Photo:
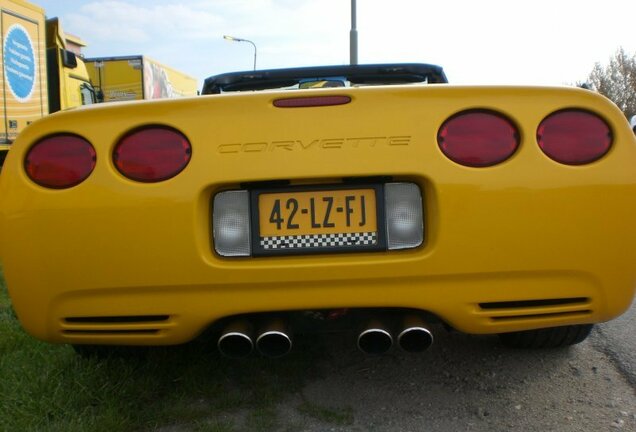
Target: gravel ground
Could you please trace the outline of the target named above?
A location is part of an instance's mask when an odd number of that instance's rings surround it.
[[[618,318],[609,322],[596,326],[591,341],[597,349],[607,353],[617,367],[627,378],[631,385],[636,388],[636,300],[634,300],[630,308],[625,314]]]
[[[369,357],[357,352],[345,337],[330,336],[324,343],[328,352],[316,365],[318,377],[308,382],[301,392],[289,396],[278,408],[279,430],[316,431],[509,431],[636,431],[636,391],[604,352],[590,340],[569,349],[537,351],[511,350],[500,346],[496,337],[474,337],[438,329],[434,346],[425,354],[411,355],[396,351],[377,357]]]

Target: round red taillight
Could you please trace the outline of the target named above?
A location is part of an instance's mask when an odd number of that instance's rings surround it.
[[[590,163],[599,159],[609,151],[613,140],[611,131],[607,123],[597,115],[587,111],[575,109],[568,109],[553,113],[546,117],[540,124],[537,131],[537,140],[540,147],[547,156],[560,163],[571,165],[580,165]]]
[[[183,170],[189,162],[191,157],[191,145],[185,136],[176,130],[165,126],[149,126],[141,129],[137,129],[129,133],[122,138],[114,149],[113,160],[116,167],[126,177],[133,180],[143,182],[157,182],[169,179],[175,176]]]
[[[25,159],[25,169],[29,178],[36,183],[44,187],[58,189],[70,188],[84,181],[92,172],[96,163],[96,153],[92,145],[85,139],[79,136],[70,134],[60,134],[44,138],[36,143],[29,149]]]
[[[519,145],[519,133],[513,123],[501,114],[492,111],[482,110],[472,110],[459,113],[446,120],[438,132],[438,144],[443,153],[450,159],[459,164],[471,167],[486,167],[495,165],[508,159],[514,154]]]

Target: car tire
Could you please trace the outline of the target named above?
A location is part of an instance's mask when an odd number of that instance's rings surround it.
[[[515,332],[498,334],[502,344],[510,348],[533,349],[560,348],[577,344],[585,340],[591,332],[594,324],[586,324],[582,325],[574,325]]]

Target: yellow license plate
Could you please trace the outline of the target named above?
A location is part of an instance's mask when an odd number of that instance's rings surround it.
[[[376,191],[373,187],[353,189],[317,190],[268,193],[260,193],[257,200],[258,210],[258,232],[260,245],[264,250],[299,249],[325,249],[375,246],[378,242],[378,229]]]

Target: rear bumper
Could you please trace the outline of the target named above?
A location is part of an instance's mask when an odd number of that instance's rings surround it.
[[[599,286],[589,275],[563,272],[507,273],[487,275],[451,275],[431,277],[352,278],[346,281],[314,281],[255,283],[251,285],[174,286],[101,289],[73,292],[56,299],[47,314],[46,333],[39,333],[37,329],[30,329],[36,336],[50,341],[72,343],[147,344],[174,344],[188,341],[219,320],[231,316],[250,313],[348,307],[363,308],[409,308],[429,312],[458,330],[470,333],[496,333],[535,328],[604,321],[622,312],[620,307],[612,310]],[[544,302],[538,299],[552,299]]]
[[[629,217],[601,224],[606,214],[618,214],[627,208],[619,186],[594,195],[587,187],[577,193],[568,188],[541,191],[498,188],[488,191],[438,186],[424,178],[409,178],[418,183],[423,192],[426,219],[424,244],[416,250],[249,258],[222,258],[213,252],[210,204],[217,189],[204,189],[194,198],[181,201],[133,197],[85,202],[81,205],[44,208],[5,220],[4,245],[5,274],[16,311],[25,328],[36,337],[52,342],[126,344],[175,344],[188,341],[219,320],[239,314],[338,308],[408,308],[429,312],[456,329],[469,333],[497,333],[562,325],[602,322],[616,317],[629,307],[634,294],[636,272],[631,263],[634,241]],[[593,196],[598,205],[592,206],[580,196]]]

